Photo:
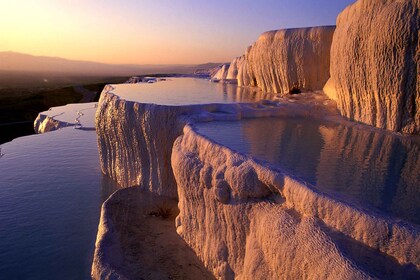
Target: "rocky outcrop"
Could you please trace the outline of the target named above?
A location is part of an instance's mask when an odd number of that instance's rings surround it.
[[[57,130],[64,127],[73,126],[78,129],[90,130],[94,130],[94,116],[96,109],[97,105],[96,101],[91,103],[82,103],[70,104],[63,106],[52,107],[48,111],[40,112],[34,122],[34,129],[36,133],[44,133],[52,131]]]
[[[227,79],[228,72],[230,67],[230,64],[223,64],[220,68],[212,77],[213,80],[217,80],[222,81]]]
[[[111,92],[113,87],[107,86],[104,90],[99,101],[99,107],[96,114],[96,126],[98,137],[98,145],[102,172],[110,177],[124,187],[139,185],[156,193],[173,197],[176,195],[176,186],[169,163],[170,151],[173,142],[183,129],[177,118],[184,111],[178,107],[162,106],[151,104],[144,104],[122,100]]]
[[[246,51],[245,55],[234,59],[226,73],[224,78],[230,80],[237,79],[239,86],[255,86],[261,88],[264,92],[288,94],[292,89],[301,91],[310,90],[318,90],[322,89],[329,77],[330,46],[335,27],[331,26],[320,27],[304,28],[280,30],[267,32],[261,35],[259,39],[250,47]]]
[[[208,68],[202,69],[198,69],[194,71],[194,75],[198,77],[208,78],[212,79],[216,74],[222,67],[225,64],[220,64],[222,65],[215,66]]]
[[[74,124],[61,121],[54,119],[54,118],[44,114],[40,113],[37,117],[34,122],[34,128],[35,132],[39,134],[54,131],[59,129],[62,128],[70,126],[74,126]]]
[[[223,81],[237,81],[238,85],[243,86],[253,86],[258,87],[265,92],[287,94],[293,90],[297,91],[320,90],[323,88],[329,77],[330,48],[335,26],[326,26],[320,27],[289,29],[266,32],[251,46],[247,48],[245,55],[235,58],[230,65],[224,65],[212,79]]]
[[[237,82],[237,78],[239,69],[243,66],[244,56],[243,56],[235,58],[230,64],[223,64],[217,72],[211,76],[211,80],[215,82],[227,83],[236,84]]]
[[[197,134],[189,124],[196,121],[233,120],[250,117],[277,116],[312,116],[338,118],[333,109],[334,102],[321,93],[306,93],[282,98],[278,101],[262,101],[254,103],[214,104],[171,106],[139,103],[122,99],[113,93],[113,86],[108,86],[101,95],[96,118],[99,152],[102,171],[124,187],[138,185],[140,190],[148,190],[156,194],[179,199],[180,214],[176,221],[177,231],[212,273],[221,279],[260,277],[275,279],[284,278],[307,278],[319,276],[326,278],[369,278],[371,265],[379,271],[390,271],[404,277],[413,273],[413,267],[419,268],[420,231],[414,226],[356,208],[317,191],[307,184],[280,170],[255,161],[217,144]],[[123,255],[116,246],[121,238],[114,239],[113,224],[101,223],[98,235],[97,250],[93,272],[95,277],[120,274],[121,263],[114,263],[113,256]],[[408,173],[417,168],[403,169]],[[110,221],[104,215],[102,221]],[[377,254],[376,249],[386,255]]]
[[[246,54],[246,64],[248,76],[247,83],[241,82],[238,84],[243,85],[259,86],[263,91],[277,93],[288,93],[294,88],[302,90],[300,91],[322,89],[329,77],[330,46],[335,27],[329,26],[327,27],[318,27],[282,30],[266,32],[253,44]]]
[[[236,80],[238,75],[239,69],[243,67],[243,63],[245,59],[245,56],[241,56],[236,58],[231,62],[226,77],[227,80]]]
[[[187,126],[184,130],[184,135],[175,142],[172,155],[172,165],[178,186],[179,205],[180,213],[176,221],[177,231],[213,274],[220,279],[248,279],[253,278],[276,279],[301,279],[305,278],[336,279],[371,279],[371,272],[377,278],[385,278],[393,274],[403,278],[419,275],[412,266],[420,267],[419,257],[420,237],[416,228],[362,211],[318,192],[311,186],[285,173],[254,161],[217,144],[195,132],[191,127]],[[374,250],[379,250],[389,256],[380,254]]]
[[[333,38],[331,53],[331,77],[324,90],[329,97],[335,100],[342,115],[353,120],[365,123],[377,127],[405,133],[420,134],[420,44],[419,35],[420,19],[419,15],[420,1],[416,0],[384,0],[378,1],[360,0],[345,9],[337,18],[337,28]]]

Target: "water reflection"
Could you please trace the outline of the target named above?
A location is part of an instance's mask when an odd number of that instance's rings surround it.
[[[385,134],[348,126],[301,118],[265,118],[259,119],[244,120],[237,122],[218,122],[198,124],[199,132],[209,136],[218,142],[243,153],[250,154],[259,159],[265,160],[282,168],[289,173],[294,174],[321,190],[365,207],[369,207],[416,223],[420,223],[420,198],[418,194],[420,189],[420,174],[419,145],[408,139],[402,139],[390,134]]]
[[[4,155],[0,160],[0,279],[90,279],[90,271],[100,212],[101,204],[115,188],[115,183],[104,178],[99,167],[99,160],[95,132],[66,128],[53,132],[18,138],[1,146],[1,150]]]
[[[243,87],[239,87],[235,84],[218,83],[216,84],[218,92],[223,92],[224,96],[225,96],[224,101],[226,103],[236,103],[255,102],[261,100],[273,100],[277,96],[262,91],[257,88]]]
[[[164,81],[153,83],[123,84],[113,85],[114,89],[113,92],[124,99],[146,103],[151,103],[165,105],[181,105],[196,104],[219,103],[248,102],[254,102],[263,99],[273,99],[275,96],[262,92],[256,88],[240,87],[234,84],[212,83],[208,80],[192,78],[171,78]]]
[[[339,125],[335,127],[318,126],[320,133],[325,143],[320,155],[320,162],[317,167],[317,178],[316,185],[326,190],[349,194],[369,203],[377,208],[414,221],[419,222],[420,200],[418,193],[420,186],[420,175],[419,146],[411,141],[402,141],[398,138],[388,134],[384,135],[377,133]]]

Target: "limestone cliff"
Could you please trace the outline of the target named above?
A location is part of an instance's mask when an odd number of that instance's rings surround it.
[[[96,115],[96,124],[100,159],[102,171],[124,187],[138,185],[141,190],[148,190],[156,194],[179,199],[180,214],[176,221],[177,231],[209,270],[217,277],[223,279],[248,279],[252,277],[270,279],[320,278],[327,279],[370,279],[371,264],[377,271],[390,271],[406,280],[405,269],[409,274],[420,267],[419,256],[420,239],[418,227],[353,207],[331,196],[319,192],[313,187],[278,168],[259,162],[217,144],[195,132],[190,124],[197,121],[232,120],[251,117],[284,116],[338,117],[329,104],[326,96],[321,93],[305,93],[282,98],[278,102],[266,100],[254,103],[208,104],[173,106],[140,103],[124,99],[115,94],[112,86],[107,86],[102,94]],[[109,238],[115,235],[106,213],[101,217],[93,275],[98,278],[105,274],[118,274],[113,257],[118,257],[117,238],[110,243]],[[407,166],[403,173],[414,173],[419,168]],[[398,195],[403,196],[413,192],[409,190]],[[240,93],[226,91],[227,95]]]
[[[337,26],[333,39],[331,51],[331,77],[324,90],[329,97],[337,101],[338,107],[342,115],[351,119],[381,128],[405,133],[420,134],[420,83],[419,74],[420,48],[419,33],[420,21],[419,14],[420,0],[384,0],[378,1],[360,0],[345,9],[337,18]]]

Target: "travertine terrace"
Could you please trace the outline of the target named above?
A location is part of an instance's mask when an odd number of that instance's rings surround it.
[[[360,0],[344,10],[338,17],[336,30],[334,34],[331,51],[331,78],[323,90],[331,98],[335,100],[342,115],[353,120],[382,128],[405,133],[420,134],[420,47],[419,32],[420,22],[419,15],[420,1],[394,0],[373,1],[369,0]]]
[[[384,265],[380,263],[378,253],[369,254],[369,249],[363,249],[364,246],[376,249],[398,260],[400,264],[413,264],[420,267],[419,256],[420,237],[417,229],[403,224],[367,213],[316,191],[305,183],[277,169],[263,165],[217,144],[195,132],[193,128],[187,126],[182,137],[178,138],[174,146],[172,158],[172,165],[178,186],[179,205],[180,211],[176,224],[178,232],[195,251],[206,266],[213,274],[222,279],[249,279],[256,275],[260,278],[275,279],[300,279],[304,278],[335,279],[370,279],[369,270]],[[382,259],[395,274],[404,275],[404,270],[389,257]],[[360,250],[350,255],[344,255],[340,248],[344,243],[350,246],[360,246]],[[361,260],[369,256],[375,259],[365,268]],[[340,234],[347,238],[339,238]]]
[[[420,124],[419,115],[419,1],[384,0],[378,1],[359,0],[341,13],[337,21],[337,30],[334,26],[293,29],[266,32],[241,56],[222,66],[213,78],[222,81],[237,81],[238,85],[259,88],[268,93],[251,92],[261,98],[255,102],[216,104],[176,105],[143,103],[139,101],[123,100],[110,85],[103,91],[96,116],[96,124],[102,171],[124,187],[138,186],[142,190],[177,199],[180,213],[175,221],[176,230],[208,270],[218,279],[371,279],[379,278],[418,279],[420,266],[420,232],[418,224],[343,199],[335,193],[324,192],[278,166],[274,166],[250,156],[238,153],[200,134],[193,126],[198,122],[219,121],[274,116],[318,118],[371,131],[365,139],[348,135],[346,143],[330,139],[337,131],[321,128],[320,133],[326,144],[348,158],[364,157],[373,162],[391,160],[390,153],[402,152],[386,148],[390,143],[376,143],[375,133],[379,131],[398,141],[410,137],[394,133],[394,131],[419,135]],[[101,260],[101,256],[111,256],[104,241],[110,239],[118,245],[118,236],[106,222],[110,220],[112,210],[104,204],[94,264],[95,275],[106,275],[111,270]],[[413,154],[409,154],[410,163],[402,171],[410,180],[418,181],[418,150],[415,141]],[[370,149],[353,150],[352,143],[357,141],[373,142],[382,148],[377,154],[366,156]],[[319,168],[324,169],[322,163],[331,159],[333,151],[327,149],[322,153]],[[291,91],[305,93],[285,97]],[[335,177],[334,170],[325,170]],[[363,178],[355,174],[354,181]],[[406,193],[418,193],[415,189]],[[400,198],[408,194],[398,193]]]
[[[225,79],[230,80],[237,79],[238,85],[243,86],[255,86],[260,88],[265,92],[285,94],[289,93],[293,89],[298,89],[302,91],[322,89],[329,77],[330,48],[335,26],[325,26],[319,27],[288,29],[272,31],[267,32],[261,35],[257,41],[251,46],[247,48],[245,55],[234,59],[230,65],[229,69],[222,68],[214,78],[220,80]]]
[[[43,133],[52,131],[66,127],[71,126],[80,129],[90,130],[94,130],[94,126],[93,117],[92,117],[95,113],[97,106],[97,102],[88,103],[68,104],[64,106],[60,106],[51,108],[48,111],[40,112],[34,122],[34,129],[36,133]]]
[[[314,94],[314,102],[303,106],[285,106],[281,103],[264,100],[253,103],[199,104],[193,105],[173,106],[141,103],[122,99],[113,93],[115,88],[108,86],[104,90],[99,101],[96,117],[96,125],[98,137],[98,144],[102,171],[124,187],[139,185],[146,189],[159,194],[173,197],[177,196],[177,189],[170,162],[172,147],[176,138],[181,135],[184,125],[192,121],[235,120],[254,117],[292,115],[304,115],[309,113],[314,107],[318,108],[323,106],[321,102],[327,102],[322,94]],[[243,92],[239,89],[233,93],[239,101]],[[257,91],[256,96],[260,99],[265,99],[269,96]]]
[[[138,185],[143,190],[178,199],[180,212],[175,224],[178,233],[194,251],[207,269],[220,279],[247,279],[255,275],[271,279],[286,278],[311,278],[371,279],[371,268],[381,271],[385,268],[396,275],[411,277],[419,266],[420,238],[417,226],[403,223],[374,213],[363,211],[333,197],[320,193],[303,181],[278,169],[256,162],[252,158],[239,154],[196,133],[193,127],[194,122],[218,120],[237,120],[243,118],[273,116],[303,116],[317,118],[326,118],[336,122],[339,118],[333,104],[321,93],[304,93],[296,97],[252,103],[211,104],[175,106],[148,104],[124,100],[115,95],[111,86],[102,95],[96,117],[101,161],[103,171],[124,186]],[[115,233],[105,222],[113,212],[104,205],[95,258],[94,269],[96,275],[105,275],[111,270],[118,274],[115,267],[110,268],[101,261],[104,254],[110,256],[109,249],[102,241],[111,238],[118,243]],[[343,251],[343,247],[359,248],[349,255]],[[377,271],[376,276],[387,276]],[[368,266],[362,263],[369,259]],[[411,268],[405,272],[404,267]]]

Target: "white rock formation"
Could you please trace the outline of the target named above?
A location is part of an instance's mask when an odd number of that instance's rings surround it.
[[[222,81],[227,79],[228,72],[230,67],[230,64],[223,64],[221,67],[212,77],[213,80],[218,80]]]
[[[209,270],[220,279],[361,279],[371,279],[370,271],[376,270],[385,274],[378,277],[386,277],[386,269],[404,278],[407,269],[393,262],[394,257],[401,264],[412,264],[420,269],[420,238],[418,228],[370,214],[357,209],[317,192],[309,186],[280,171],[258,163],[249,158],[236,153],[199,135],[191,127],[185,126],[184,135],[175,142],[172,157],[172,167],[177,181],[180,213],[176,221],[177,232],[193,249]],[[347,247],[360,249],[343,254],[342,247],[345,243]],[[384,257],[363,246],[374,248],[392,257]],[[363,263],[364,259],[374,260],[367,265]]]
[[[420,45],[419,35],[420,19],[419,13],[420,7],[420,0],[383,0],[379,1],[359,0],[353,4],[349,6],[337,17],[337,28],[333,38],[331,53],[331,77],[324,90],[329,97],[337,101],[338,107],[342,115],[350,119],[378,127],[400,132],[414,134],[420,134]]]
[[[177,231],[211,272],[220,279],[263,277],[274,279],[283,278],[322,278],[365,279],[370,278],[368,265],[382,269],[389,266],[398,275],[405,275],[403,265],[420,268],[420,232],[417,227],[363,211],[352,206],[320,193],[288,174],[258,163],[247,157],[240,155],[197,134],[188,124],[195,121],[234,120],[250,117],[277,116],[309,116],[326,117],[334,120],[338,118],[334,103],[321,93],[304,93],[275,101],[261,101],[256,103],[171,106],[139,103],[122,99],[113,93],[113,88],[109,85],[102,93],[96,117],[97,134],[102,171],[125,187],[137,185],[154,193],[179,199],[180,214],[176,221]],[[98,253],[95,257],[96,275],[119,274],[115,267],[107,265],[115,260],[105,258],[112,255],[107,248],[120,250],[113,245],[107,246],[106,236],[116,236],[108,231],[113,225],[101,225],[97,242]],[[349,253],[341,247],[358,249]],[[387,255],[378,255],[374,250],[378,250]],[[374,260],[366,266],[364,260]],[[408,173],[417,168],[408,167]]]
[[[139,103],[125,100],[114,94],[112,86],[107,86],[101,94],[96,115],[96,126],[101,167],[103,172],[124,187],[139,185],[155,193],[172,197],[177,197],[176,184],[171,167],[170,161],[173,144],[176,138],[182,134],[182,130],[185,124],[195,120],[203,121],[222,120],[238,120],[242,118],[269,116],[296,116],[309,115],[313,111],[325,112],[325,95],[319,96],[315,94],[305,96],[312,100],[303,105],[295,100],[282,100],[278,102],[264,100],[256,103],[208,104],[199,105],[171,106]],[[241,96],[237,91],[237,96],[240,100]],[[262,98],[267,97],[262,94]]]
[[[204,68],[198,69],[194,71],[194,75],[199,77],[208,78],[212,79],[216,74],[222,67],[225,64],[220,64],[222,65],[215,66],[208,68]]]
[[[118,237],[118,232],[115,223],[112,219],[113,215],[115,215],[108,210],[108,201],[112,201],[115,194],[109,197],[103,204],[101,208],[101,215],[98,228],[96,244],[95,245],[95,250],[91,273],[92,279],[117,279],[124,280],[128,279],[127,274],[127,270],[122,267],[124,256],[121,242]]]
[[[74,124],[64,122],[56,120],[53,118],[42,113],[39,113],[37,117],[34,122],[34,129],[36,133],[44,133],[56,130],[65,127],[69,126],[73,126]]]
[[[236,80],[238,75],[239,70],[242,66],[243,68],[243,63],[245,59],[245,56],[241,56],[236,58],[231,62],[226,77],[227,80]]]
[[[249,70],[248,63],[246,57],[249,53],[251,49],[251,46],[249,46],[246,50],[244,57],[244,58],[238,66],[237,81],[238,85],[241,86],[256,86],[253,79],[251,78],[251,74]]]
[[[46,111],[39,113],[34,123],[34,129],[36,133],[44,133],[56,130],[65,127],[71,126],[75,126],[75,128],[89,130],[94,130],[94,117],[97,106],[96,101],[91,103],[85,103],[69,104],[62,106],[53,107]]]
[[[272,31],[262,34],[259,38],[252,46],[247,49],[244,60],[238,63],[238,59],[233,60],[240,65],[237,77],[239,86],[256,86],[267,92],[288,94],[293,87],[297,88],[302,91],[309,90],[318,90],[322,89],[329,77],[330,49],[333,34],[335,27],[331,26],[325,26],[323,27],[301,28]]]
[[[143,104],[123,100],[111,93],[112,87],[107,86],[102,93],[99,103],[99,108],[96,115],[96,126],[98,137],[98,145],[102,171],[124,187],[140,185],[156,193],[173,197],[176,196],[176,187],[170,166],[170,152],[173,142],[182,130],[182,124],[178,121],[178,117],[184,110],[178,107],[162,106],[151,104]]]

